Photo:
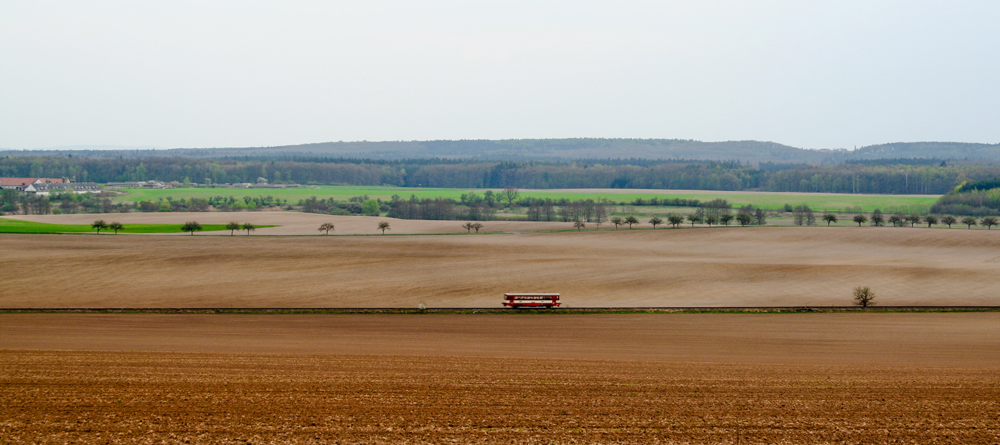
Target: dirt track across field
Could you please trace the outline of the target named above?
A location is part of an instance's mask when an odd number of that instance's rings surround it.
[[[929,230],[882,228],[764,228],[745,228],[504,234],[495,235],[330,237],[265,237],[0,235],[0,307],[415,307],[422,302],[431,307],[499,307],[503,292],[560,292],[569,307],[738,306],[798,306],[849,305],[854,286],[870,286],[883,305],[1000,305],[1000,231]]]
[[[988,444],[1000,442],[1000,340],[995,334],[1000,320],[995,313],[933,314],[879,314],[643,315],[168,315],[0,314],[0,443],[206,443],[391,444],[402,443],[600,443],[645,444],[905,443]]]

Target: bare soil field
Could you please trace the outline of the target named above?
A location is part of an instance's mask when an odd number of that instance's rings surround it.
[[[132,315],[0,314],[0,443],[136,443],[294,443],[466,443],[777,444],[1000,443],[1000,344],[997,314],[880,314],[688,315],[465,315],[461,316],[343,315]]]
[[[466,221],[442,221],[397,219],[385,217],[339,216],[279,211],[263,211],[259,212],[176,212],[154,213],[38,215],[7,216],[12,219],[55,224],[90,224],[99,219],[122,222],[126,227],[125,235],[129,224],[183,224],[188,221],[196,221],[203,224],[225,224],[231,221],[261,225],[274,225],[278,227],[261,228],[254,231],[253,235],[320,235],[319,226],[324,223],[334,223],[335,229],[330,235],[382,235],[377,228],[380,221],[390,222],[390,228],[385,234],[435,234],[468,232],[462,226]],[[572,223],[561,222],[495,221],[482,222],[484,232],[517,232],[563,230],[573,229]],[[199,233],[193,236],[230,236],[230,231]],[[179,233],[170,236],[188,235]]]
[[[415,308],[421,301],[429,307],[499,307],[503,292],[562,292],[564,303],[571,307],[640,306],[797,306],[849,305],[854,286],[871,286],[881,305],[1000,305],[1000,231],[926,230],[882,228],[762,228],[707,229],[539,233],[445,236],[365,237],[129,236],[0,235],[0,308],[114,307],[396,307]]]

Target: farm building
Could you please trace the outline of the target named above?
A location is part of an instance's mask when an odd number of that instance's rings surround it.
[[[39,195],[48,195],[54,192],[90,193],[100,191],[99,185],[95,183],[34,183],[29,185],[23,190],[24,192]]]
[[[25,191],[30,186],[36,184],[59,184],[67,182],[61,178],[0,178],[0,189],[11,189],[19,191]]]

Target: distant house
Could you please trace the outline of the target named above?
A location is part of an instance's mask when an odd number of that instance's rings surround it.
[[[54,192],[64,192],[85,193],[100,192],[100,186],[95,183],[47,183],[37,182],[27,186],[23,191],[26,193],[30,193],[38,195],[48,195]]]
[[[25,191],[25,189],[34,184],[59,184],[67,182],[61,178],[0,178],[0,189],[11,189],[21,191]]]

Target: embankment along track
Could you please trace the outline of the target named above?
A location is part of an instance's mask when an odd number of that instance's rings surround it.
[[[0,235],[0,308],[107,307],[163,308],[318,307],[415,307],[422,302],[431,307],[498,307],[503,291],[559,291],[568,307],[840,306],[850,303],[852,288],[861,284],[873,287],[880,304],[894,306],[1000,306],[1000,232],[877,228],[730,228],[720,229],[534,233],[473,236],[343,237],[178,237],[18,235]]]
[[[184,314],[0,314],[0,349],[144,351],[253,354],[268,353],[554,358],[576,360],[627,360],[792,365],[839,365],[1000,367],[1000,313],[975,313],[664,314],[518,315],[464,314],[438,315],[364,314],[316,315]]]

